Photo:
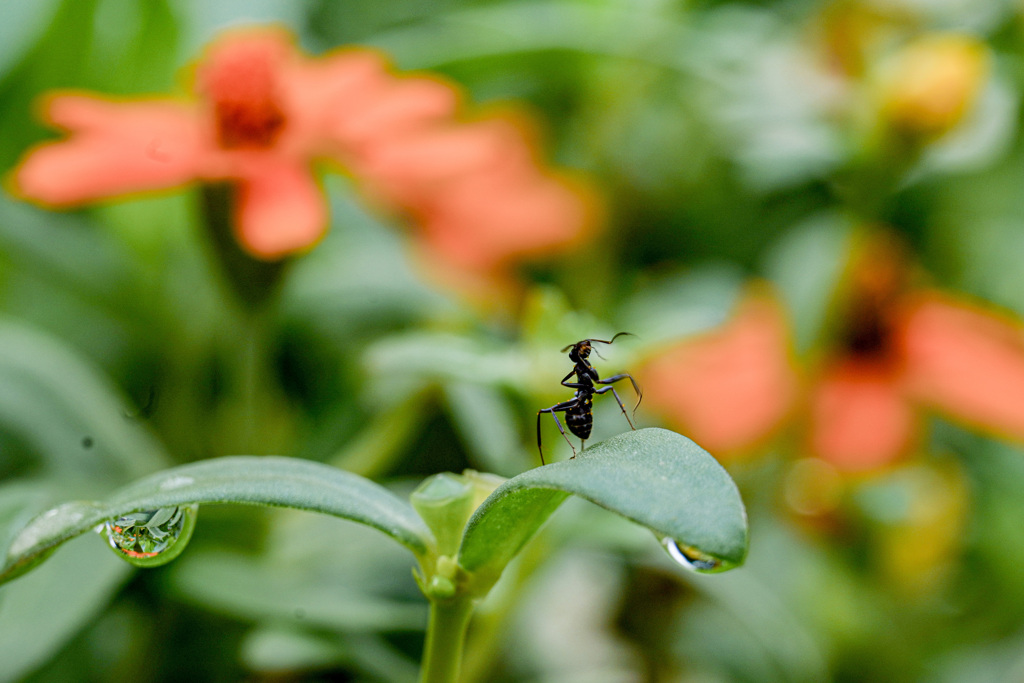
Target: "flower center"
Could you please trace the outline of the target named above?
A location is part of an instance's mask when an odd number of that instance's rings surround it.
[[[890,358],[894,350],[893,326],[885,311],[886,302],[874,300],[862,300],[851,305],[845,327],[842,333],[842,345],[851,356],[867,359],[884,360]]]
[[[200,72],[200,89],[212,104],[217,142],[224,148],[265,148],[273,146],[287,123],[281,106],[277,76],[285,55],[276,41],[249,37],[235,40],[222,45],[212,53]]]
[[[897,303],[907,286],[908,272],[901,246],[893,239],[879,239],[862,254],[852,276],[852,288],[846,306],[846,316],[840,331],[840,344],[849,355],[866,360],[872,360],[885,363],[896,360]]]

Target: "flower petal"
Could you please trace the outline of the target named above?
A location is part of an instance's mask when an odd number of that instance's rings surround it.
[[[938,296],[928,296],[911,306],[902,330],[902,342],[906,359],[906,382],[916,399],[976,425],[1016,438],[1024,438],[1024,330],[1022,326],[976,307]]]
[[[291,127],[282,94],[283,83],[293,62],[298,59],[288,34],[281,30],[261,28],[228,32],[209,46],[196,71],[195,89],[205,103],[218,145],[224,149],[268,149],[278,145],[283,134]]]
[[[410,130],[454,116],[459,98],[457,89],[439,79],[424,77],[400,77],[389,72],[384,58],[370,50],[347,50],[316,60],[308,60],[299,65],[289,77],[289,97],[294,115],[320,139],[333,145],[340,155],[342,163],[351,163],[362,155],[366,147],[381,141],[389,141]]]
[[[97,97],[80,95],[62,95],[51,98],[46,107],[49,121],[72,132],[66,140],[40,145],[28,153],[14,174],[15,191],[27,198],[53,205],[70,205],[122,194],[178,186],[196,177],[203,162],[204,150],[197,110],[172,100],[156,100],[133,102],[115,102]]]
[[[423,124],[453,115],[459,99],[454,88],[438,80],[426,78],[405,78],[390,84],[375,96],[367,96],[358,108],[354,107],[349,111],[337,110],[333,130],[337,138],[355,147],[374,143],[381,139],[389,139],[410,129],[415,129]]]
[[[368,150],[360,169],[368,184],[371,193],[380,195],[389,201],[408,206],[421,205],[432,200],[443,187],[470,178],[511,168],[528,169],[533,163],[534,154],[524,132],[508,119],[497,117],[469,124],[437,127],[383,140]]]
[[[811,448],[813,453],[845,471],[864,471],[884,466],[902,455],[911,446],[916,431],[918,419],[900,384],[899,370],[878,364],[848,360],[825,370],[811,396]]]
[[[255,256],[267,259],[279,258],[289,253],[310,247],[320,239],[327,227],[327,211],[322,192],[308,168],[300,162],[274,157],[270,157],[242,180],[237,223],[240,243]]]
[[[497,174],[466,178],[438,196],[434,204],[422,214],[421,238],[427,247],[444,261],[458,267],[478,271],[496,269],[512,261],[560,250],[581,240],[589,231],[594,222],[594,204],[583,192],[560,180],[542,176],[519,179]]]
[[[637,373],[644,390],[644,403],[679,426],[697,442],[717,455],[746,450],[764,438],[777,426],[792,407],[797,391],[797,378],[788,356],[788,339],[783,311],[775,301],[765,296],[756,296],[743,302],[735,317],[721,329],[696,339],[686,341],[643,365]]]

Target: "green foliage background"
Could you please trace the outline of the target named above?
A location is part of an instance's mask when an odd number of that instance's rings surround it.
[[[836,119],[814,84],[803,79],[813,27],[830,3],[607,0],[480,2],[409,0],[376,1],[14,0],[0,6],[0,167],[9,170],[31,144],[53,136],[36,118],[35,100],[54,88],[139,96],[182,89],[180,71],[220,29],[242,23],[280,21],[314,54],[349,43],[386,50],[400,69],[439,71],[466,88],[468,100],[483,108],[517,101],[536,113],[550,160],[593,176],[608,206],[608,228],[590,245],[524,273],[532,287],[525,310],[486,318],[418,273],[407,256],[402,225],[369,209],[341,177],[324,177],[333,212],[329,238],[290,268],[277,307],[256,316],[236,304],[202,239],[194,189],[106,203],[71,212],[48,212],[0,195],[0,539],[55,502],[102,495],[161,467],[230,454],[279,454],[326,462],[381,480],[403,496],[426,474],[470,468],[511,476],[537,464],[532,431],[536,409],[565,398],[557,385],[565,361],[557,349],[576,339],[630,329],[649,344],[706,330],[727,318],[745,281],[768,277],[790,304],[798,350],[813,349],[823,323],[825,300],[843,261],[852,222],[884,221],[905,238],[935,283],[1024,315],[1024,151],[1019,133],[1024,29],[1019,2],[875,2],[910,36],[952,29],[981,37],[994,53],[992,77],[972,128],[931,145],[878,208],[843,191],[865,150],[865,139]],[[823,529],[794,514],[785,501],[787,464],[797,455],[781,445],[734,469],[751,517],[748,566],[722,576],[688,576],[672,565],[649,535],[581,501],[571,501],[530,546],[473,622],[467,653],[466,681],[1015,681],[1024,665],[1024,452],[935,419],[920,459],[887,477],[855,484],[837,527]],[[301,513],[204,507],[190,549],[166,568],[132,572],[91,535],[74,541],[38,570],[0,590],[0,681],[414,680],[426,613],[404,550],[370,530]],[[892,561],[913,534],[913,505],[954,489],[965,497],[938,551],[923,550],[918,562]],[[595,440],[622,431],[621,417],[599,405]],[[629,344],[615,344],[606,363],[629,367]]]

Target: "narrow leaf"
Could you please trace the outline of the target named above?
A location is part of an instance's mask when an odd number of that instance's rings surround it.
[[[470,517],[459,553],[459,563],[464,569],[477,574],[483,585],[498,578],[502,569],[566,498],[573,493],[651,529],[659,538],[672,539],[679,545],[715,560],[722,570],[742,563],[747,550],[747,527],[745,510],[734,482],[712,456],[684,436],[666,430],[653,428],[626,432],[585,450],[577,458],[530,470],[511,479],[496,489]]]
[[[206,503],[232,503],[287,507],[329,514],[365,524],[387,534],[417,554],[422,554],[433,541],[429,531],[408,503],[374,482],[336,468],[310,461],[280,457],[232,456],[199,462],[163,471],[140,480],[115,493],[105,502],[71,502],[53,509],[37,517],[13,539],[0,572],[0,584],[22,573],[62,543],[91,529],[100,523],[138,510]]]

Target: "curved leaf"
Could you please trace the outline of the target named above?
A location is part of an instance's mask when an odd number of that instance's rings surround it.
[[[496,579],[508,562],[570,494],[578,495],[651,529],[657,536],[670,539],[720,562],[725,569],[742,563],[747,550],[747,527],[745,510],[734,482],[712,456],[685,437],[665,429],[650,428],[620,434],[583,451],[577,458],[534,469],[512,478],[496,489],[471,516],[459,552],[459,564],[466,570],[478,574],[482,583]]]
[[[268,456],[232,456],[204,461],[166,470],[138,481],[114,493],[107,502],[81,501],[68,503],[39,515],[13,539],[0,572],[0,582],[11,579],[27,570],[60,544],[93,528],[104,521],[138,510],[206,503],[233,503],[287,507],[325,513],[365,524],[387,534],[420,556],[434,543],[430,532],[408,503],[381,486],[364,478],[323,464],[299,459]]]

